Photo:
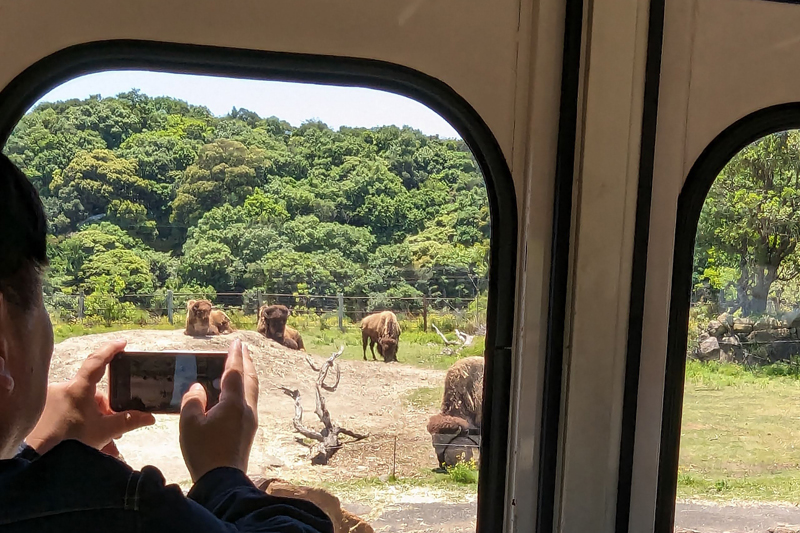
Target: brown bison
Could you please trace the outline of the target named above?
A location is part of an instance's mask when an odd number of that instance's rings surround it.
[[[366,521],[343,508],[338,497],[324,489],[312,487],[295,485],[280,479],[257,479],[252,480],[256,487],[268,494],[278,497],[294,498],[309,501],[321,509],[332,521],[334,528],[334,533],[374,533],[373,529]]]
[[[187,311],[185,329],[184,334],[192,336],[201,336],[225,334],[235,331],[231,324],[230,320],[224,312],[220,310],[214,310],[210,301],[206,300],[189,300],[187,303]]]
[[[384,311],[365,317],[361,322],[363,358],[366,362],[366,349],[368,341],[372,354],[373,360],[376,360],[374,348],[377,343],[378,352],[386,362],[397,361],[397,354],[400,334],[401,334],[400,326],[394,313],[390,311]]]
[[[285,306],[281,305],[263,305],[259,311],[259,317],[257,331],[263,335],[291,349],[306,351],[301,336],[297,330],[286,325],[287,320],[290,313],[289,309]]]
[[[431,435],[440,465],[452,466],[460,460],[470,460],[476,453],[479,445],[482,416],[484,361],[483,357],[470,357],[459,360],[451,366],[446,375],[443,399],[440,412],[430,418],[426,429]]]

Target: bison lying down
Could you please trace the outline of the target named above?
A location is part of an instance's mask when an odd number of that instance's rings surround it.
[[[200,336],[226,334],[235,331],[229,319],[223,311],[212,309],[212,305],[210,301],[206,300],[188,300],[187,307],[186,323],[184,334],[192,336]]]
[[[285,306],[281,305],[263,305],[259,311],[259,317],[257,331],[263,335],[291,349],[300,350],[305,350],[304,344],[302,338],[297,330],[286,325],[287,320],[290,313],[289,309]]]
[[[470,357],[459,360],[451,366],[446,375],[443,399],[440,413],[431,417],[426,428],[431,435],[440,465],[453,466],[460,459],[468,461],[475,453],[480,442],[480,434],[482,418],[482,408],[484,361],[483,357]]]
[[[394,313],[390,311],[384,311],[365,317],[361,322],[363,358],[366,362],[366,348],[369,340],[370,349],[372,353],[373,360],[376,360],[374,348],[377,343],[378,352],[383,358],[385,362],[397,361],[397,355],[399,339],[401,332],[399,324]]]

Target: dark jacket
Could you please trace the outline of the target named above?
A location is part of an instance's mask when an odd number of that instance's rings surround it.
[[[197,481],[186,498],[177,484],[165,486],[165,481],[159,469],[148,466],[140,472],[133,470],[124,463],[76,441],[64,441],[41,457],[29,447],[12,459],[0,461],[0,533],[49,533],[53,532],[100,533],[190,533],[246,532],[297,533],[333,533],[331,520],[316,506],[304,500],[274,497],[257,489],[243,472],[233,468],[216,468]]]

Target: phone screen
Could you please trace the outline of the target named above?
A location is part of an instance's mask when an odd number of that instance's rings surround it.
[[[221,380],[227,354],[226,352],[123,352],[116,355],[109,365],[109,397],[111,409],[115,411],[136,410],[157,413],[179,413],[183,396],[193,383],[199,383],[204,386],[208,399],[208,408],[218,403],[221,387]]]

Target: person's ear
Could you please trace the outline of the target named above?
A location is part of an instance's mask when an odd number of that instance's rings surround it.
[[[5,300],[2,293],[0,293],[0,397],[9,395],[13,392],[15,384],[13,377],[10,372],[8,363],[8,359],[10,355],[10,345],[8,337],[9,329],[9,323],[8,304]]]

